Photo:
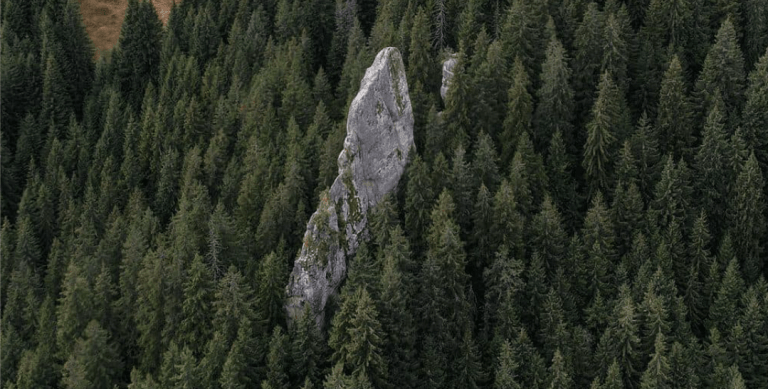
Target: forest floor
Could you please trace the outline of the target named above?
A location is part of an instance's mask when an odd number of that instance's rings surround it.
[[[86,29],[94,44],[97,57],[102,51],[109,50],[117,43],[120,33],[121,27],[128,1],[126,0],[80,0],[80,7]],[[172,4],[182,0],[152,0],[155,7],[161,20],[165,24],[167,21]]]

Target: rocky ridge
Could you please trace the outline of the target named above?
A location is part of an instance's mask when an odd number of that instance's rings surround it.
[[[405,169],[410,149],[414,147],[413,128],[413,113],[401,54],[396,48],[388,47],[378,53],[372,65],[367,69],[358,93],[351,103],[347,119],[347,135],[344,142],[344,147],[338,158],[338,175],[330,189],[322,194],[318,209],[309,220],[300,253],[295,262],[286,291],[287,297],[285,308],[290,321],[302,315],[308,303],[319,327],[324,326],[326,309],[346,276],[347,259],[353,257],[362,239],[368,239],[367,224],[368,210],[375,206],[385,195],[395,189]]]

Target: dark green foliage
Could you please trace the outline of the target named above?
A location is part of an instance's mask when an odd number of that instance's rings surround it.
[[[502,146],[501,161],[503,165],[508,164],[516,147],[517,140],[523,133],[531,131],[531,125],[533,114],[533,104],[532,97],[528,90],[530,84],[529,77],[520,58],[516,56],[512,69],[510,79],[510,88],[507,95],[508,99],[507,114],[503,124],[503,131],[498,137]]]
[[[561,133],[566,144],[570,146],[569,151],[573,156],[580,148],[574,144],[579,141],[573,129],[574,111],[574,92],[570,85],[571,71],[569,67],[566,52],[559,40],[553,38],[549,43],[546,52],[546,59],[542,65],[541,86],[535,94],[540,103],[537,107],[534,114],[534,128],[532,136],[536,150],[542,152],[548,147],[551,137],[557,132]]]
[[[698,111],[700,116],[707,111],[713,102],[716,89],[720,90],[726,109],[729,124],[734,125],[741,110],[744,102],[744,86],[746,77],[743,54],[739,46],[733,20],[729,17],[723,21],[721,26],[717,33],[715,41],[709,51],[703,64],[703,68],[696,83],[696,97],[698,101]]]
[[[678,56],[674,56],[670,62],[662,80],[659,99],[658,114],[656,121],[656,130],[661,148],[659,152],[664,154],[676,151],[683,154],[674,154],[676,159],[690,154],[689,150],[692,145],[692,117],[693,113],[687,96],[684,76]]]
[[[148,83],[157,81],[160,59],[160,46],[162,34],[162,26],[155,9],[150,2],[130,0],[127,7],[125,19],[123,23],[117,50],[113,54],[112,63],[116,86],[128,94],[128,102],[133,109],[138,112],[145,89]]]
[[[355,0],[186,0],[173,6],[165,29],[151,1],[129,0],[118,46],[95,57],[76,0],[2,0],[2,88],[0,280],[2,386],[10,388],[84,387],[115,388],[485,388],[763,388],[768,378],[768,284],[764,281],[768,102],[768,8],[761,0],[561,0],[555,1]],[[346,112],[374,55],[383,47],[396,46],[403,56],[413,110],[415,149],[398,189],[370,207],[355,255],[347,256],[347,279],[326,307],[330,324],[319,329],[309,308],[299,321],[285,321],[285,285],[309,217],[338,174],[338,156],[348,132]],[[459,62],[444,105],[439,96],[441,65],[452,54]]]
[[[736,248],[737,255],[741,262],[748,281],[755,281],[763,269],[761,237],[765,236],[765,222],[764,181],[754,153],[752,153],[744,166],[735,183],[734,191],[729,208],[729,224]]]

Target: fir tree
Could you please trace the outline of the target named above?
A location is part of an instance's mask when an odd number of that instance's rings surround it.
[[[288,376],[286,372],[289,366],[289,357],[288,338],[283,332],[281,326],[275,326],[269,344],[269,351],[267,355],[267,371],[266,380],[262,382],[261,388],[284,389],[289,387]]]
[[[559,131],[565,140],[566,145],[570,145],[572,148],[568,150],[572,155],[576,153],[577,149],[573,149],[573,145],[577,142],[577,137],[573,131],[574,107],[574,93],[570,84],[571,72],[565,50],[562,45],[556,38],[549,42],[546,52],[546,59],[542,65],[541,86],[535,94],[540,103],[536,108],[534,115],[534,124],[533,139],[536,150],[543,151],[548,147],[552,135]]]
[[[686,93],[686,87],[682,68],[678,57],[674,56],[670,62],[661,82],[661,88],[658,107],[658,115],[656,119],[656,129],[659,143],[662,147],[661,154],[672,153],[676,158],[689,155],[693,140],[692,125],[692,109]]]
[[[768,171],[768,156],[765,151],[765,148],[768,143],[768,139],[765,134],[761,129],[768,125],[768,117],[766,113],[768,110],[768,47],[765,52],[755,64],[755,67],[749,75],[748,84],[746,91],[746,102],[741,122],[742,124],[742,133],[745,143],[754,150],[764,176]]]
[[[91,321],[83,332],[84,337],[77,340],[71,353],[63,367],[62,385],[69,388],[102,387],[109,387],[114,383],[120,370],[120,363],[119,356],[111,343],[109,333],[98,325],[97,321]]]
[[[704,62],[702,70],[696,84],[696,97],[698,101],[698,110],[700,116],[711,106],[715,94],[715,90],[719,88],[723,98],[729,123],[734,124],[743,105],[745,76],[743,55],[739,46],[733,20],[729,17],[723,21],[721,26],[717,33],[714,43],[710,49]]]
[[[506,339],[501,345],[498,358],[498,363],[495,370],[495,377],[493,385],[493,389],[515,389],[520,388],[520,384],[517,381],[515,372],[518,368],[519,362],[516,361],[510,342]]]
[[[155,9],[151,3],[136,0],[132,0],[128,4],[118,43],[118,48],[113,55],[113,61],[115,80],[120,89],[129,92],[128,102],[136,112],[138,112],[145,89],[148,83],[157,80],[160,60],[160,42],[162,35],[162,26]]]
[[[734,243],[737,248],[737,255],[742,262],[742,266],[748,281],[754,281],[760,274],[763,267],[761,258],[762,250],[761,242],[765,233],[765,223],[764,219],[765,205],[763,198],[764,181],[755,154],[752,152],[736,181],[734,191],[729,208],[729,218],[731,231],[734,238]]]
[[[506,118],[503,123],[503,132],[498,136],[502,146],[501,159],[502,166],[508,165],[511,160],[518,139],[522,133],[531,131],[531,125],[533,114],[533,104],[532,97],[528,90],[530,86],[530,80],[522,61],[519,57],[516,57],[513,64],[510,77],[511,85],[507,93],[508,101]]]

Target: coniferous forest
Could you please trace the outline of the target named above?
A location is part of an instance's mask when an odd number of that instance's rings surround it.
[[[2,211],[0,291],[2,310],[0,380],[3,388],[415,389],[420,388],[763,389],[768,387],[768,4],[767,0],[188,0],[173,6],[166,26],[148,0],[129,0],[118,44],[98,57],[84,28],[77,0],[2,0],[1,45]],[[320,330],[309,315],[290,322],[283,308],[287,282],[311,214],[336,176],[349,105],[378,50],[393,45],[402,53],[413,106],[415,147],[398,189],[369,213],[370,237],[348,261],[347,275],[329,323]],[[440,95],[442,62],[453,53],[458,60],[445,102]]]

